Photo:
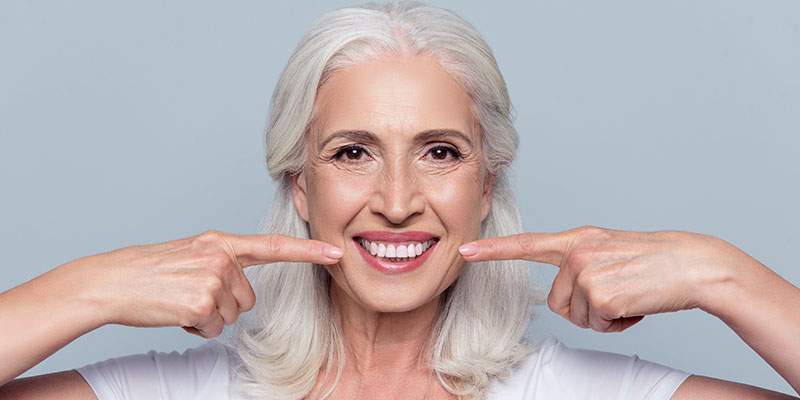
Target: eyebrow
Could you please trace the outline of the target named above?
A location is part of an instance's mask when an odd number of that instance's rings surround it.
[[[327,143],[337,138],[346,138],[355,141],[369,143],[376,143],[380,141],[375,133],[365,130],[339,130],[330,135],[320,143],[318,150],[323,149]],[[472,147],[473,145],[472,140],[465,134],[460,131],[453,129],[432,129],[418,132],[413,140],[419,142],[436,138],[453,137],[457,137],[466,142]]]

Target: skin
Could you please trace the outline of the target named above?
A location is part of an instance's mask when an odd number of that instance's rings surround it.
[[[414,133],[433,128],[459,129],[479,141],[476,125],[469,112],[469,99],[433,58],[388,56],[336,72],[317,95],[314,126],[307,141],[308,161],[294,183],[294,202],[303,219],[309,222],[313,238],[338,245],[346,251],[340,262],[329,267],[334,280],[332,299],[341,310],[349,365],[334,398],[383,398],[389,393],[404,393],[404,398],[415,397],[407,388],[425,387],[428,376],[418,354],[437,311],[438,296],[456,277],[464,263],[454,252],[455,247],[477,235],[480,221],[472,215],[480,208],[482,221],[490,207],[490,179],[480,164],[479,148],[472,150],[472,162],[432,167],[421,160],[429,146],[413,141]],[[468,245],[460,248],[466,261],[516,258],[549,263],[561,267],[548,298],[549,308],[578,326],[602,332],[620,332],[641,321],[644,315],[699,308],[725,321],[797,390],[799,384],[800,323],[794,310],[800,309],[800,290],[731,244],[708,235],[677,231],[632,232],[591,227],[583,227],[559,233],[532,233],[474,241],[472,256]],[[405,276],[387,276],[365,265],[350,239],[355,232],[368,229],[426,230],[442,236],[441,246],[423,268]],[[674,399],[740,398],[787,399],[787,395],[743,384],[693,374],[677,389]],[[356,138],[323,142],[335,132],[346,129],[371,131],[375,136],[369,142]],[[330,158],[353,143],[362,146],[352,160]],[[778,294],[769,298],[762,293],[767,286]],[[757,312],[740,304],[761,304]],[[437,384],[436,396],[448,397]],[[320,382],[311,397],[320,393]]]
[[[117,324],[135,327],[179,326],[190,333],[209,338],[219,336],[225,324],[233,324],[241,313],[252,309],[256,295],[243,272],[243,268],[281,261],[307,262],[322,265],[334,263],[342,256],[339,248],[322,242],[279,235],[240,235],[211,230],[195,236],[160,243],[131,246],[70,261],[16,287],[0,293],[0,327],[3,339],[0,344],[0,399],[94,399],[93,390],[75,370],[10,380],[26,371],[81,335],[108,324]]]
[[[140,327],[176,326],[206,338],[214,337],[254,305],[255,296],[241,269],[277,261],[311,262],[329,268],[333,277],[332,298],[341,312],[348,363],[333,399],[404,398],[453,399],[431,376],[419,353],[429,332],[442,292],[454,282],[466,261],[497,259],[520,259],[551,264],[560,268],[548,297],[549,308],[578,326],[604,333],[622,331],[643,320],[645,315],[699,308],[724,321],[796,390],[800,387],[800,290],[730,243],[708,235],[678,231],[634,232],[587,226],[554,233],[535,232],[477,240],[479,226],[490,208],[491,178],[479,161],[482,155],[467,96],[433,60],[422,57],[389,57],[336,72],[320,91],[315,111],[317,124],[308,139],[309,159],[302,173],[295,178],[293,191],[296,208],[312,229],[312,240],[272,235],[240,235],[216,231],[162,243],[133,246],[68,262],[0,295],[0,324],[4,339],[0,345],[0,399],[96,399],[91,389],[78,373],[72,370],[9,381],[83,334],[109,323]],[[363,263],[350,238],[355,231],[367,230],[427,230],[441,237],[438,249],[421,269],[401,276],[386,276]],[[743,384],[693,374],[679,386],[672,399],[790,399],[795,397]],[[331,161],[328,150],[317,146],[330,134],[341,129],[363,129],[375,133],[372,143],[362,143],[369,154],[357,165]],[[421,142],[413,140],[415,133],[432,128],[458,129],[478,145],[470,148],[450,137]],[[460,163],[434,159],[434,147],[444,144],[458,147],[466,157]],[[317,398],[330,382],[322,376],[308,398]]]
[[[800,316],[800,290],[770,269],[729,242],[709,235],[679,231],[636,232],[586,226],[556,233],[532,232],[480,240],[463,245],[460,249],[466,260],[519,259],[549,264],[560,268],[548,296],[549,308],[579,327],[602,332],[620,332],[641,321],[647,315],[698,308],[720,319],[732,329],[796,390],[800,392]],[[744,398],[753,399],[791,399],[795,397],[748,385],[693,374],[679,386],[672,398],[676,400]]]
[[[392,56],[337,71],[319,90],[314,112],[314,127],[306,138],[307,160],[301,173],[295,177],[293,194],[296,207],[303,219],[309,223],[312,238],[336,245],[344,250],[342,260],[328,267],[333,278],[332,299],[342,316],[342,327],[347,345],[348,367],[335,395],[345,398],[384,398],[389,393],[410,395],[409,388],[426,388],[431,379],[428,368],[419,360],[433,323],[439,312],[439,297],[458,276],[465,262],[456,249],[460,244],[479,238],[480,222],[489,214],[491,182],[483,164],[480,134],[470,109],[470,97],[432,58]],[[439,237],[438,245],[422,267],[409,273],[388,275],[374,269],[363,260],[351,238],[363,230],[426,231]],[[419,133],[431,129],[453,129],[465,134],[466,139],[455,136],[414,139]],[[341,130],[364,130],[374,134],[370,141],[348,137],[329,138]],[[351,155],[340,149],[351,145],[362,146]]]

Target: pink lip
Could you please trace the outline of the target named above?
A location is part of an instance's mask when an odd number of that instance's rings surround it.
[[[421,255],[411,260],[403,262],[386,262],[372,255],[360,245],[357,238],[353,238],[353,243],[359,253],[368,264],[381,272],[388,274],[397,274],[410,272],[419,268],[427,259],[439,242],[437,240]],[[410,240],[417,241],[424,241],[428,239],[409,239],[405,236],[397,240],[377,239],[372,240],[394,241]],[[369,237],[361,236],[370,241]]]

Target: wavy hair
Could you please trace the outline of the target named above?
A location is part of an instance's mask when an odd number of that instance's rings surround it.
[[[265,131],[266,167],[278,186],[270,212],[259,227],[259,232],[309,238],[309,227],[293,206],[291,188],[292,176],[300,171],[306,158],[305,137],[312,124],[316,92],[336,70],[387,54],[432,55],[471,97],[473,113],[479,123],[487,171],[495,177],[490,214],[482,221],[480,237],[502,236],[523,232],[515,196],[509,182],[509,170],[518,146],[518,135],[513,124],[512,107],[505,83],[490,48],[472,25],[451,11],[415,2],[371,3],[334,10],[322,15],[298,43],[279,79],[271,99],[269,119]],[[335,372],[334,380],[320,399],[327,398],[339,383],[345,360],[342,331],[329,295],[332,280],[327,270],[315,264],[286,262],[246,269],[257,296],[256,306],[235,324],[231,344],[241,361],[232,378],[232,385],[243,397],[295,400],[308,395],[314,387],[323,368],[326,377]],[[535,317],[534,305],[544,302],[541,289],[534,286],[525,262],[508,260],[466,263],[459,277],[440,297],[442,308],[428,342],[429,365],[444,389],[461,399],[484,399],[493,379],[507,377],[519,361],[536,349],[524,336],[528,322]]]

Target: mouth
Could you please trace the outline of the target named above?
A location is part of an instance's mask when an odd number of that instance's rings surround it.
[[[436,248],[439,238],[431,235],[409,235],[402,237],[395,236],[369,235],[370,240],[362,236],[353,236],[353,242],[359,253],[369,265],[384,273],[391,274],[410,272],[419,268]],[[410,237],[413,239],[401,240],[406,237]]]

